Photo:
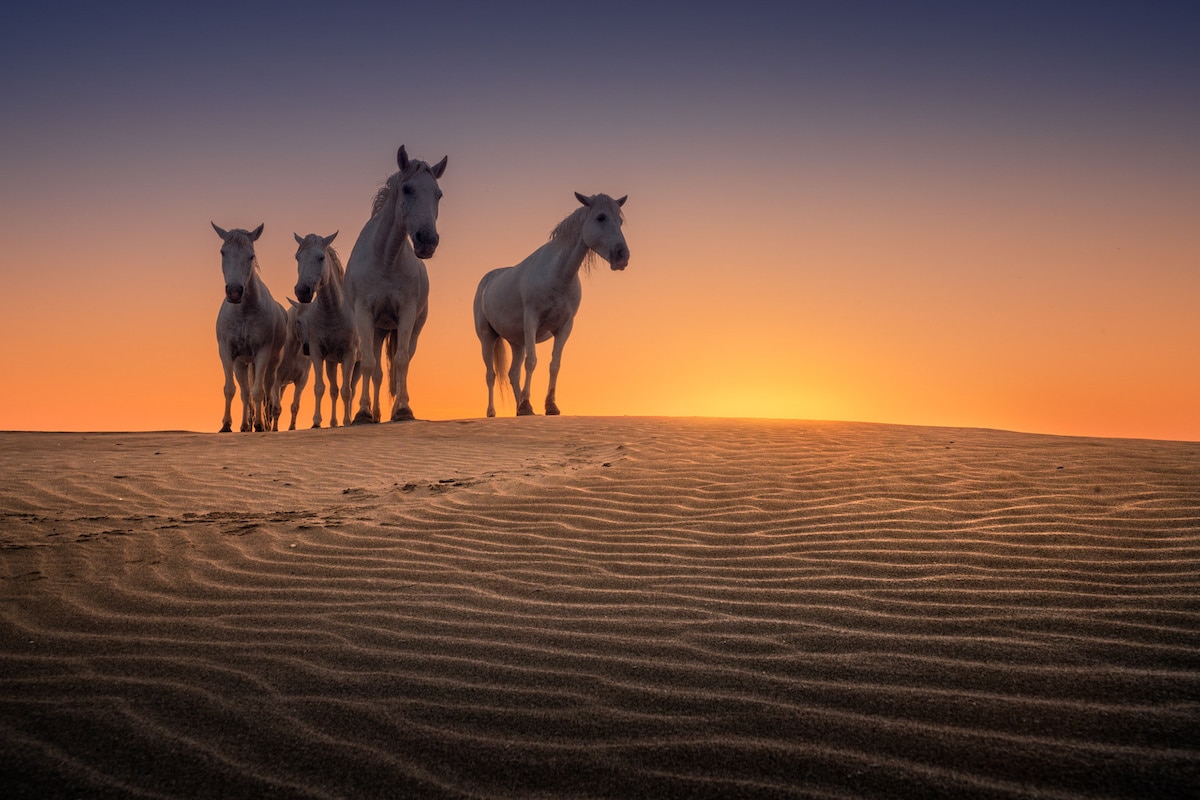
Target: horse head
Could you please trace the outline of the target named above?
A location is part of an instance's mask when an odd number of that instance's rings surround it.
[[[298,280],[294,288],[298,300],[302,303],[310,303],[314,296],[329,279],[326,250],[337,236],[337,231],[326,237],[315,234],[310,234],[303,238],[294,233],[294,237],[299,246],[295,256],[297,262]]]
[[[254,244],[262,234],[264,227],[263,223],[251,232],[244,229],[225,230],[211,222],[214,229],[224,242],[221,248],[222,268],[225,281],[226,300],[233,304],[239,304],[243,299],[246,287],[252,279],[256,263]]]
[[[402,144],[397,152],[397,162],[400,171],[391,179],[396,182],[392,189],[399,192],[396,207],[396,225],[408,231],[416,255],[422,259],[428,259],[434,255],[440,240],[436,225],[439,204],[442,194],[437,182],[443,174],[448,162],[448,156],[432,166],[425,162],[409,158]]]
[[[583,241],[587,247],[608,261],[612,270],[624,270],[628,265],[630,253],[622,231],[623,217],[620,209],[627,199],[627,195],[615,200],[606,194],[599,194],[588,197],[576,192],[575,195],[579,202],[588,209],[583,225],[582,234]]]

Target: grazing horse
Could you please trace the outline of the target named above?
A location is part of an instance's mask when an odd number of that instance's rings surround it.
[[[330,427],[338,427],[338,366],[342,366],[342,384],[340,394],[343,405],[343,424],[349,425],[360,340],[352,309],[346,299],[344,290],[345,272],[338,253],[331,245],[338,233],[324,237],[313,233],[304,237],[293,234],[299,246],[296,254],[298,278],[295,290],[297,298],[303,305],[292,307],[299,317],[298,328],[305,358],[309,360],[314,371],[314,406],[313,428],[321,428],[321,406],[325,392],[322,370],[327,374],[331,393]]]
[[[277,374],[277,382],[281,403],[284,389],[290,384],[294,386],[293,398],[290,408],[290,417],[289,430],[295,430],[302,394],[308,380],[311,363],[310,359],[304,351],[303,344],[299,331],[299,308],[293,305],[286,310],[286,325],[285,342],[281,359]],[[278,425],[274,424],[271,430],[278,430]]]
[[[536,365],[535,344],[554,337],[545,408],[547,415],[559,415],[555,393],[563,348],[570,334],[581,300],[580,270],[595,254],[608,261],[612,270],[625,270],[630,256],[621,228],[624,221],[620,210],[628,196],[616,200],[602,193],[589,197],[575,193],[581,206],[561,221],[550,235],[549,241],[517,265],[491,270],[480,281],[474,299],[475,328],[482,347],[488,390],[487,417],[495,417],[494,386],[496,375],[506,372],[518,403],[517,416],[534,414],[530,401],[531,376]],[[512,368],[507,367],[505,340],[513,347]],[[522,358],[525,366],[524,387],[519,386]]]
[[[225,298],[220,308],[216,324],[219,352],[225,375],[224,395],[225,403],[222,432],[231,431],[231,403],[235,391],[234,374],[240,386],[243,405],[242,432],[271,430],[281,412],[277,375],[286,337],[286,312],[274,299],[260,276],[253,243],[262,235],[263,224],[251,232],[241,229],[227,231],[212,223],[214,229],[223,241],[221,250],[225,287]]]
[[[394,398],[391,421],[415,419],[409,404],[407,373],[428,313],[429,280],[423,260],[432,257],[439,243],[436,222],[441,194],[437,181],[444,173],[448,157],[433,166],[418,160],[410,160],[403,145],[396,154],[399,171],[392,175],[374,199],[371,216],[360,233],[347,263],[345,287],[361,340],[360,363],[363,387],[354,423],[381,421],[380,394],[382,379],[381,350],[389,359],[389,387]],[[374,388],[373,406],[370,388]]]

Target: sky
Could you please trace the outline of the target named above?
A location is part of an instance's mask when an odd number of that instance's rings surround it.
[[[218,430],[224,403],[214,324],[223,293],[217,226],[266,230],[256,245],[264,279],[278,301],[294,294],[296,234],[340,232],[335,245],[345,260],[400,146],[431,163],[447,155],[437,253],[430,261],[430,314],[409,377],[412,408],[422,420],[481,418],[488,398],[470,304],[480,276],[531,254],[584,194],[624,195],[630,268],[585,275],[582,307],[564,354],[557,401],[565,414],[769,417],[997,428],[1054,434],[1200,440],[1200,7],[1194,3],[1030,2],[543,3],[425,2],[253,3],[7,3],[0,41],[0,266],[5,288],[0,338],[6,345],[0,430]],[[532,383],[535,409],[546,392],[547,345]],[[298,424],[311,424],[311,380]]]

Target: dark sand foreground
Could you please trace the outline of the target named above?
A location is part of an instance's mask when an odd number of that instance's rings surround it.
[[[650,419],[536,418],[405,424],[274,434],[0,434],[0,796],[7,797],[1196,797],[1200,796],[1200,444],[1049,437],[977,430],[824,423]]]

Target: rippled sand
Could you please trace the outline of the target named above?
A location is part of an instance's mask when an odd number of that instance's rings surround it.
[[[831,423],[615,418],[535,418],[404,424],[276,434],[0,434],[0,784],[5,796],[592,797],[1200,797],[1200,444],[1049,437],[991,431]]]

